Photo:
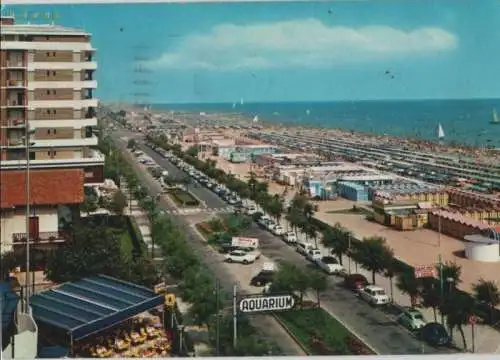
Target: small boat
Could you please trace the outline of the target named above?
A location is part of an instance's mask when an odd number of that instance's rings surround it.
[[[240,100],[240,105],[244,105],[244,100],[242,97]]]
[[[253,121],[254,123],[259,121],[259,117],[256,115],[253,119]]]
[[[496,109],[493,109],[493,116],[491,121],[489,122],[492,124],[500,124],[500,118],[498,116]]]
[[[443,140],[445,138],[445,134],[442,126],[439,122],[438,127],[437,133],[438,137],[439,140]]]

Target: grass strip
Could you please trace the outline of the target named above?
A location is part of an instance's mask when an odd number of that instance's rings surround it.
[[[365,346],[362,350],[363,345],[345,327],[322,308],[306,308],[276,314],[289,330],[301,344],[312,355],[348,355],[369,354],[373,353]]]

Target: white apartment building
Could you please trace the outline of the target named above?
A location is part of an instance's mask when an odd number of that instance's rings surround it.
[[[98,65],[94,59],[95,50],[90,43],[91,35],[81,30],[66,28],[55,25],[34,25],[16,24],[12,17],[3,17],[1,21],[0,70],[0,244],[0,252],[13,250],[22,256],[26,243],[28,227],[34,253],[32,259],[36,262],[44,251],[65,241],[66,235],[61,229],[61,213],[71,214],[84,199],[84,184],[103,183],[104,156],[94,148],[99,141],[92,131],[97,124],[96,110],[99,102],[92,94],[97,87],[94,75]],[[28,190],[32,210],[26,227],[26,206]],[[26,186],[28,163],[30,187]]]

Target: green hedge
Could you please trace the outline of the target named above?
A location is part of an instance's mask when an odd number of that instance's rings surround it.
[[[173,200],[177,202],[178,204],[186,206],[198,206],[200,203],[190,192],[178,189],[176,189],[169,192],[169,194]]]

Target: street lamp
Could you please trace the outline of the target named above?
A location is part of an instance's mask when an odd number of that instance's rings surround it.
[[[29,287],[30,281],[30,273],[31,269],[30,262],[30,216],[31,212],[30,205],[31,201],[30,176],[30,146],[35,145],[31,141],[31,135],[33,135],[36,129],[30,129],[28,121],[25,128],[25,135],[23,138],[26,144],[26,189],[25,187],[26,195],[26,220],[25,224],[26,228],[26,259],[25,282],[26,287],[25,292],[25,307],[26,313],[29,313],[29,305],[30,291]]]

